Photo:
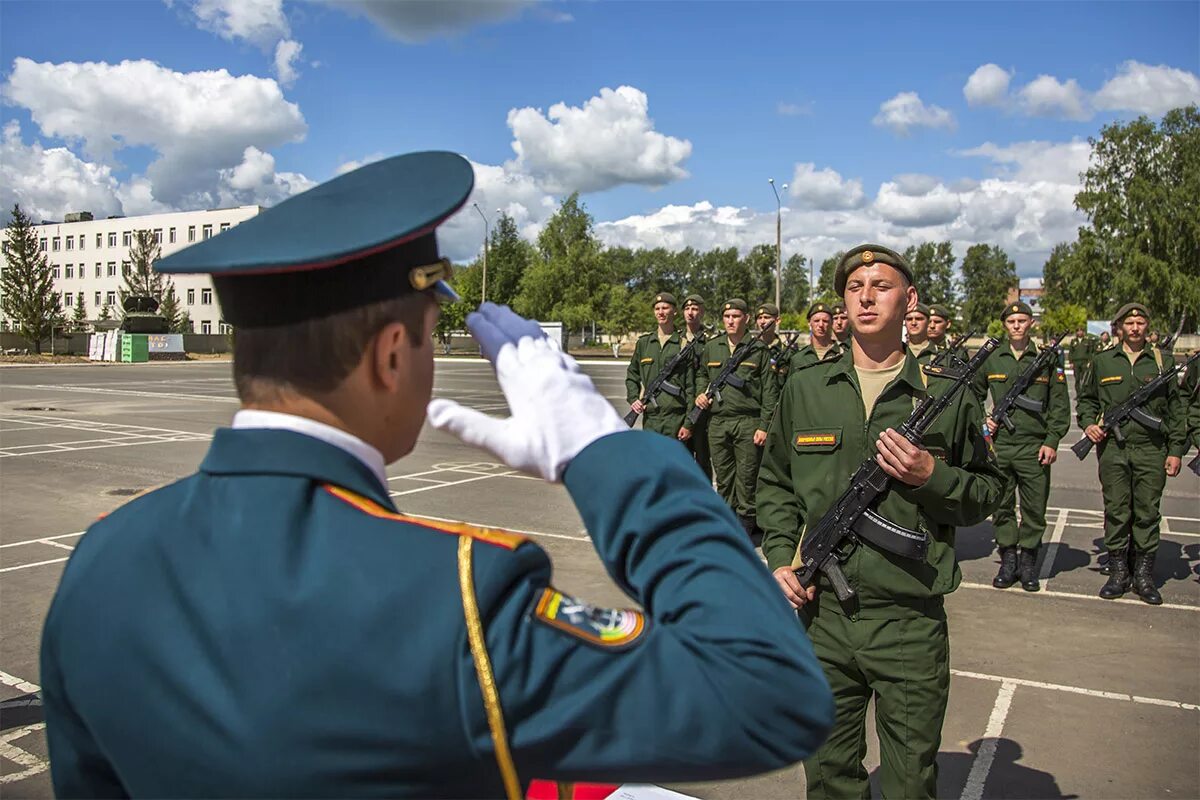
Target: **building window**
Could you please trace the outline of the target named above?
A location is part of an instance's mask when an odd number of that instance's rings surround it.
[[[67,264],[65,267],[65,278],[69,279],[74,277],[74,264]]]
[[[233,330],[232,326],[224,322],[219,322],[219,332],[224,335],[228,335]]]
[[[111,306],[115,304],[116,300],[116,291],[107,291],[105,297],[105,305]]]
[[[109,232],[107,239],[107,247],[117,247],[117,236],[116,232]]]
[[[94,275],[97,279],[101,277],[101,265],[98,261],[95,265]]]
[[[132,235],[130,231],[124,231],[122,235],[122,245],[125,247],[130,247],[132,243]]]
[[[226,222],[220,224],[220,232],[224,232],[230,228],[230,223]]]
[[[56,280],[60,278],[60,267],[56,265],[52,267],[52,277]]]
[[[202,229],[202,238],[206,240],[212,237],[213,233],[213,228],[211,224],[205,224]]]
[[[99,249],[103,247],[103,233],[96,233],[96,248]]]
[[[162,244],[162,229],[154,229],[153,233],[154,237],[155,244]]]
[[[194,305],[195,301],[195,289],[189,288],[187,291],[187,299],[186,301],[188,305]]]
[[[80,250],[85,249],[86,239],[84,235],[80,234],[78,238],[78,245]]]
[[[196,230],[194,225],[188,227],[188,242],[190,243],[195,241]]]
[[[172,244],[176,243],[176,228],[173,227],[168,230],[168,241]]]
[[[74,236],[67,236],[65,242],[65,249],[69,251],[74,249]]]
[[[122,261],[122,274],[127,277],[131,271],[131,264],[127,261]]]
[[[204,334],[211,334],[211,322],[207,321],[202,321],[201,326],[201,332]]]
[[[72,307],[74,304],[74,297],[73,293],[67,292],[64,297],[66,307]]]
[[[102,301],[101,298],[101,291],[95,291],[94,296],[94,305],[98,308],[100,306]]]
[[[116,262],[108,262],[107,264],[106,275],[109,277],[114,277],[116,274]]]
[[[52,252],[58,252],[61,248],[61,242],[60,237],[53,237],[52,242]]]
[[[208,288],[204,288],[201,292],[201,304],[206,305],[210,305],[212,302],[212,289]]]
[[[39,242],[39,250],[44,253],[47,249],[48,242],[47,238],[41,238]]]

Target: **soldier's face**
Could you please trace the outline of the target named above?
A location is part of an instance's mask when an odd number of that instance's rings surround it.
[[[703,309],[693,303],[685,306],[683,310],[684,317],[689,326],[694,327],[699,324],[703,317]]]
[[[835,334],[840,335],[845,332],[849,324],[849,317],[844,311],[840,311],[832,317],[832,328]]]
[[[663,302],[659,302],[654,305],[653,312],[656,320],[659,325],[663,325],[673,318],[674,312],[674,306],[669,303]]]
[[[1129,344],[1134,345],[1144,342],[1146,337],[1147,325],[1147,320],[1143,317],[1135,317],[1131,316],[1125,318],[1121,325],[1121,329],[1124,341]]]
[[[919,311],[910,311],[905,318],[905,326],[910,340],[923,341],[927,331],[929,323],[929,318],[924,314]]]
[[[724,310],[722,318],[725,333],[736,336],[745,332],[748,321],[748,316],[746,313],[736,309]]]
[[[778,318],[768,313],[762,313],[757,316],[756,320],[759,330],[763,330],[769,324],[778,322]]]
[[[874,263],[867,266],[860,267],[849,274],[843,297],[855,336],[866,338],[879,335],[894,337],[899,341],[906,314],[916,306],[918,299],[916,290],[898,269],[886,264]]]
[[[810,331],[814,337],[823,341],[828,338],[831,325],[831,316],[826,312],[818,312],[809,318],[809,325]]]
[[[928,324],[928,337],[938,339],[944,335],[948,325],[948,320],[937,315],[931,315]]]
[[[1017,340],[1024,340],[1028,335],[1032,322],[1032,317],[1026,314],[1020,313],[1013,313],[1008,316],[1004,322],[1005,329],[1010,339]]]

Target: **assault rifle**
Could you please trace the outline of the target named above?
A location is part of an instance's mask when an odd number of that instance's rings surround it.
[[[718,374],[709,384],[704,393],[710,400],[721,401],[721,390],[726,384],[741,389],[745,384],[745,380],[739,376],[735,374],[735,370],[750,356],[752,344],[774,328],[775,321],[767,323],[757,334],[742,341],[735,349]],[[693,425],[698,422],[707,409],[697,406],[693,406],[688,415],[687,419]]]
[[[1067,333],[1063,333],[1048,345],[1039,351],[1032,364],[1018,376],[1015,382],[1000,400],[994,406],[990,417],[996,422],[1002,425],[1010,432],[1015,431],[1015,425],[1011,418],[1014,409],[1019,408],[1038,414],[1044,413],[1046,404],[1024,394],[1041,372],[1057,366],[1060,354],[1059,345]]]
[[[1120,443],[1125,440],[1122,427],[1131,418],[1151,430],[1157,431],[1162,429],[1162,420],[1150,414],[1141,408],[1156,390],[1172,381],[1176,380],[1176,374],[1185,369],[1200,356],[1199,350],[1185,361],[1161,372],[1154,378],[1137,389],[1122,403],[1106,411],[1098,424],[1107,435],[1113,435]],[[1070,448],[1080,460],[1085,458],[1095,443],[1086,435]]]
[[[975,334],[975,330],[970,330],[954,339],[946,348],[935,355],[928,366],[940,366],[945,359],[950,357],[954,352]]]
[[[657,409],[658,404],[656,399],[660,392],[665,392],[669,395],[680,399],[686,404],[686,396],[682,389],[670,382],[671,376],[691,358],[697,346],[702,346],[709,328],[707,327],[701,331],[665,365],[661,371],[646,386],[643,393],[643,404]],[[631,409],[624,417],[625,422],[631,427],[635,424],[640,413]]]
[[[1166,337],[1159,343],[1159,347],[1162,352],[1170,354],[1172,346],[1182,332],[1186,314],[1186,311],[1181,314],[1177,328],[1172,334]]]
[[[856,595],[838,566],[849,555],[843,543],[856,544],[862,539],[901,557],[923,560],[928,548],[928,534],[909,530],[886,520],[871,508],[886,491],[893,480],[873,458],[867,458],[852,476],[848,488],[803,537],[800,552],[801,561],[794,571],[803,586],[813,585],[818,571],[827,575],[839,600],[845,601]],[[962,371],[956,373],[949,388],[937,398],[927,395],[921,400],[898,432],[914,445],[920,446],[928,429],[951,404],[999,344],[997,339],[989,338]]]

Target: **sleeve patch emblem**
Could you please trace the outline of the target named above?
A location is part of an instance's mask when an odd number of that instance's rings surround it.
[[[986,377],[990,381],[1003,381],[1007,379],[1007,374],[997,373],[990,374]]]
[[[1058,368],[1056,372],[1056,378],[1057,382],[1065,382],[1065,373],[1062,368]]]
[[[1105,384],[1118,383],[1122,381],[1123,377],[1119,375],[1114,375],[1116,376],[1112,376],[1101,378],[1100,384],[1104,385]]]
[[[645,357],[640,360],[641,365],[642,364],[646,364],[653,363],[654,358],[650,357]]]
[[[645,615],[633,609],[613,609],[596,607],[569,596],[548,586],[543,592],[535,608],[535,617],[541,622],[587,642],[608,648],[623,648],[643,637],[647,628]]]
[[[719,361],[710,361],[706,363],[708,367],[720,367],[723,362]]]
[[[1046,376],[1040,376],[1035,379],[1034,383],[1043,384],[1048,384],[1050,379]],[[1061,376],[1059,379],[1061,380]]]
[[[799,434],[795,440],[795,446],[833,445],[837,443],[837,438],[835,434]]]

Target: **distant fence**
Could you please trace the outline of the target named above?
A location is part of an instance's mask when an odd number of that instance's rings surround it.
[[[220,354],[230,352],[230,344],[227,336],[223,334],[183,334],[184,349],[186,353],[207,354]],[[56,335],[53,340],[53,353],[60,355],[74,355],[87,356],[90,334],[85,334]],[[33,352],[34,349],[26,339],[10,332],[2,332],[0,336],[0,349],[5,353],[14,352],[18,353]],[[51,339],[47,338],[42,343],[42,353],[51,354]]]

